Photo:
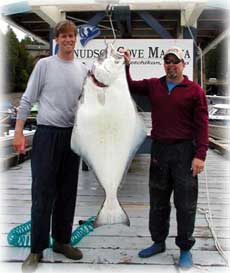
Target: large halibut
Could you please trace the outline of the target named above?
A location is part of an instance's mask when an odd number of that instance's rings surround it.
[[[71,141],[71,147],[93,170],[97,179],[105,191],[105,200],[98,214],[94,223],[95,227],[99,225],[121,223],[130,225],[129,218],[120,204],[117,197],[118,188],[136,152],[146,137],[146,131],[145,126],[140,116],[137,111],[130,94],[126,78],[124,60],[124,56],[109,46],[99,57],[98,61],[94,63],[92,71],[87,77],[83,88],[83,92],[76,115]]]

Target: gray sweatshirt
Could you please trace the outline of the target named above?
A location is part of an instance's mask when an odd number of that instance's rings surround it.
[[[39,60],[34,69],[31,75],[26,89],[21,99],[17,117],[17,119],[26,120],[30,112],[32,105],[37,101],[39,110],[37,117],[37,125],[47,125],[61,127],[72,127],[74,123],[74,119],[79,97],[81,95],[83,84],[89,70],[87,66],[77,60],[69,61],[63,60],[56,55]]]

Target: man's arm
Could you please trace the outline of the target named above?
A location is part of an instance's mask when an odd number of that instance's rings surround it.
[[[29,114],[31,108],[33,104],[34,103],[38,100],[40,93],[42,89],[42,84],[44,80],[44,77],[46,70],[41,68],[44,66],[44,62],[40,60],[35,66],[35,67],[29,79],[26,90],[22,97],[20,102],[20,106],[18,108],[17,118],[16,122],[15,129],[13,144],[14,148],[16,152],[24,154],[25,152],[26,143],[26,139],[23,133],[25,122]]]
[[[196,131],[195,134],[196,148],[196,152],[193,160],[192,165],[193,174],[194,176],[203,171],[204,167],[204,162],[206,157],[206,153],[208,149],[208,111],[207,102],[204,91],[202,89],[199,91],[199,95],[196,102],[196,106],[194,112],[194,121],[195,125],[194,127]]]
[[[147,79],[141,80],[132,80],[130,73],[130,68],[131,56],[129,51],[128,50],[120,49],[119,52],[124,53],[124,57],[126,73],[127,80],[129,87],[131,93],[135,93],[135,94],[148,96],[148,81]]]

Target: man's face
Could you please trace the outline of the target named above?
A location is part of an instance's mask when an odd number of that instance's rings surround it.
[[[65,54],[72,53],[74,50],[76,41],[76,37],[74,32],[72,31],[67,31],[69,32],[62,33],[61,32],[57,38],[56,36],[56,42],[59,46],[59,51]]]
[[[179,60],[175,55],[171,54],[169,54],[164,60],[164,67],[166,74],[167,78],[170,79],[180,79],[183,74],[183,72],[185,65],[183,60]]]

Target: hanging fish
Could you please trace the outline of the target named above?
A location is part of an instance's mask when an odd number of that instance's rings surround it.
[[[121,223],[130,226],[129,218],[119,202],[117,196],[118,189],[125,174],[136,152],[146,137],[146,131],[145,126],[141,118],[136,109],[135,104],[131,97],[129,90],[125,71],[124,58],[123,54],[118,52],[110,45],[99,57],[93,66],[92,72],[88,75],[83,88],[83,93],[76,115],[71,141],[71,147],[92,169],[97,179],[105,191],[105,199],[101,208],[97,215],[94,225],[96,227],[101,225]]]

